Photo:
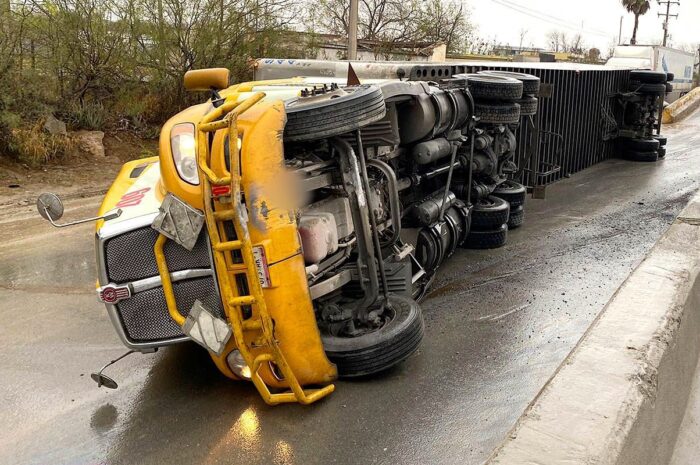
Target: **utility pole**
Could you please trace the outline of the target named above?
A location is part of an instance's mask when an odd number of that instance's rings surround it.
[[[678,18],[678,14],[672,15],[671,12],[671,5],[675,5],[680,6],[680,1],[673,1],[669,0],[665,1],[657,0],[659,6],[666,4],[666,14],[660,13],[657,15],[660,17],[665,17],[663,26],[664,32],[663,47],[667,46],[667,42],[669,33],[669,17]]]
[[[619,36],[618,45],[622,45],[622,33],[624,16],[621,16],[620,21],[619,32]]]
[[[348,60],[357,60],[357,41],[358,19],[358,0],[350,0],[350,5],[348,29]]]
[[[697,71],[699,76],[700,74],[700,45],[699,43],[698,50],[698,63],[696,64],[698,71]],[[696,85],[700,85],[700,83],[695,81],[695,75],[693,78],[694,82]]]

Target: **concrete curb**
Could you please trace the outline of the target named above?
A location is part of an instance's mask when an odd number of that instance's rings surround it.
[[[508,438],[493,454],[487,464],[667,464],[672,455],[678,430],[682,421],[700,349],[700,195],[697,195],[635,271],[631,274],[561,366],[520,418]]]
[[[687,94],[671,104],[664,109],[662,121],[663,124],[669,124],[679,122],[688,116],[700,106],[700,88],[695,88]]]

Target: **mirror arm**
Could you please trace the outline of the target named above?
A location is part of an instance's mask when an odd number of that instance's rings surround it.
[[[217,108],[224,104],[225,100],[221,96],[217,88],[211,88],[211,97],[212,105],[216,108]]]
[[[57,228],[62,228],[72,226],[89,222],[101,220],[108,221],[117,218],[124,212],[120,209],[115,210],[117,211],[110,212],[104,215],[71,222],[62,224],[55,223],[49,212],[49,209],[44,205],[44,210],[48,219],[53,226]]]

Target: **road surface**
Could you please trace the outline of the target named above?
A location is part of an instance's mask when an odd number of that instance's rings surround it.
[[[668,130],[671,140],[667,159],[654,165],[612,159],[549,188],[546,200],[528,200],[526,226],[512,233],[505,249],[481,252],[462,250],[444,267],[424,308],[427,335],[419,352],[402,365],[375,379],[338,383],[336,393],[318,405],[267,407],[250,384],[230,382],[218,373],[203,350],[189,343],[148,355],[133,355],[108,371],[121,384],[117,391],[97,389],[88,374],[124,351],[94,293],[95,276],[91,226],[55,231],[42,221],[0,217],[0,425],[0,464],[394,464],[478,464],[487,458],[602,309],[607,301],[700,186],[700,112],[681,126]],[[70,200],[68,216],[95,213],[97,198]]]

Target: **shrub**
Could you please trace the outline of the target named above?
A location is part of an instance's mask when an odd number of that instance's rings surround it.
[[[70,137],[61,135],[52,135],[43,131],[43,122],[28,129],[12,129],[9,146],[9,153],[19,161],[26,163],[31,166],[39,166],[51,162],[64,160],[74,152],[75,146]]]
[[[103,130],[108,116],[108,112],[104,105],[100,102],[86,101],[81,102],[73,102],[59,115],[74,129],[99,130]]]

